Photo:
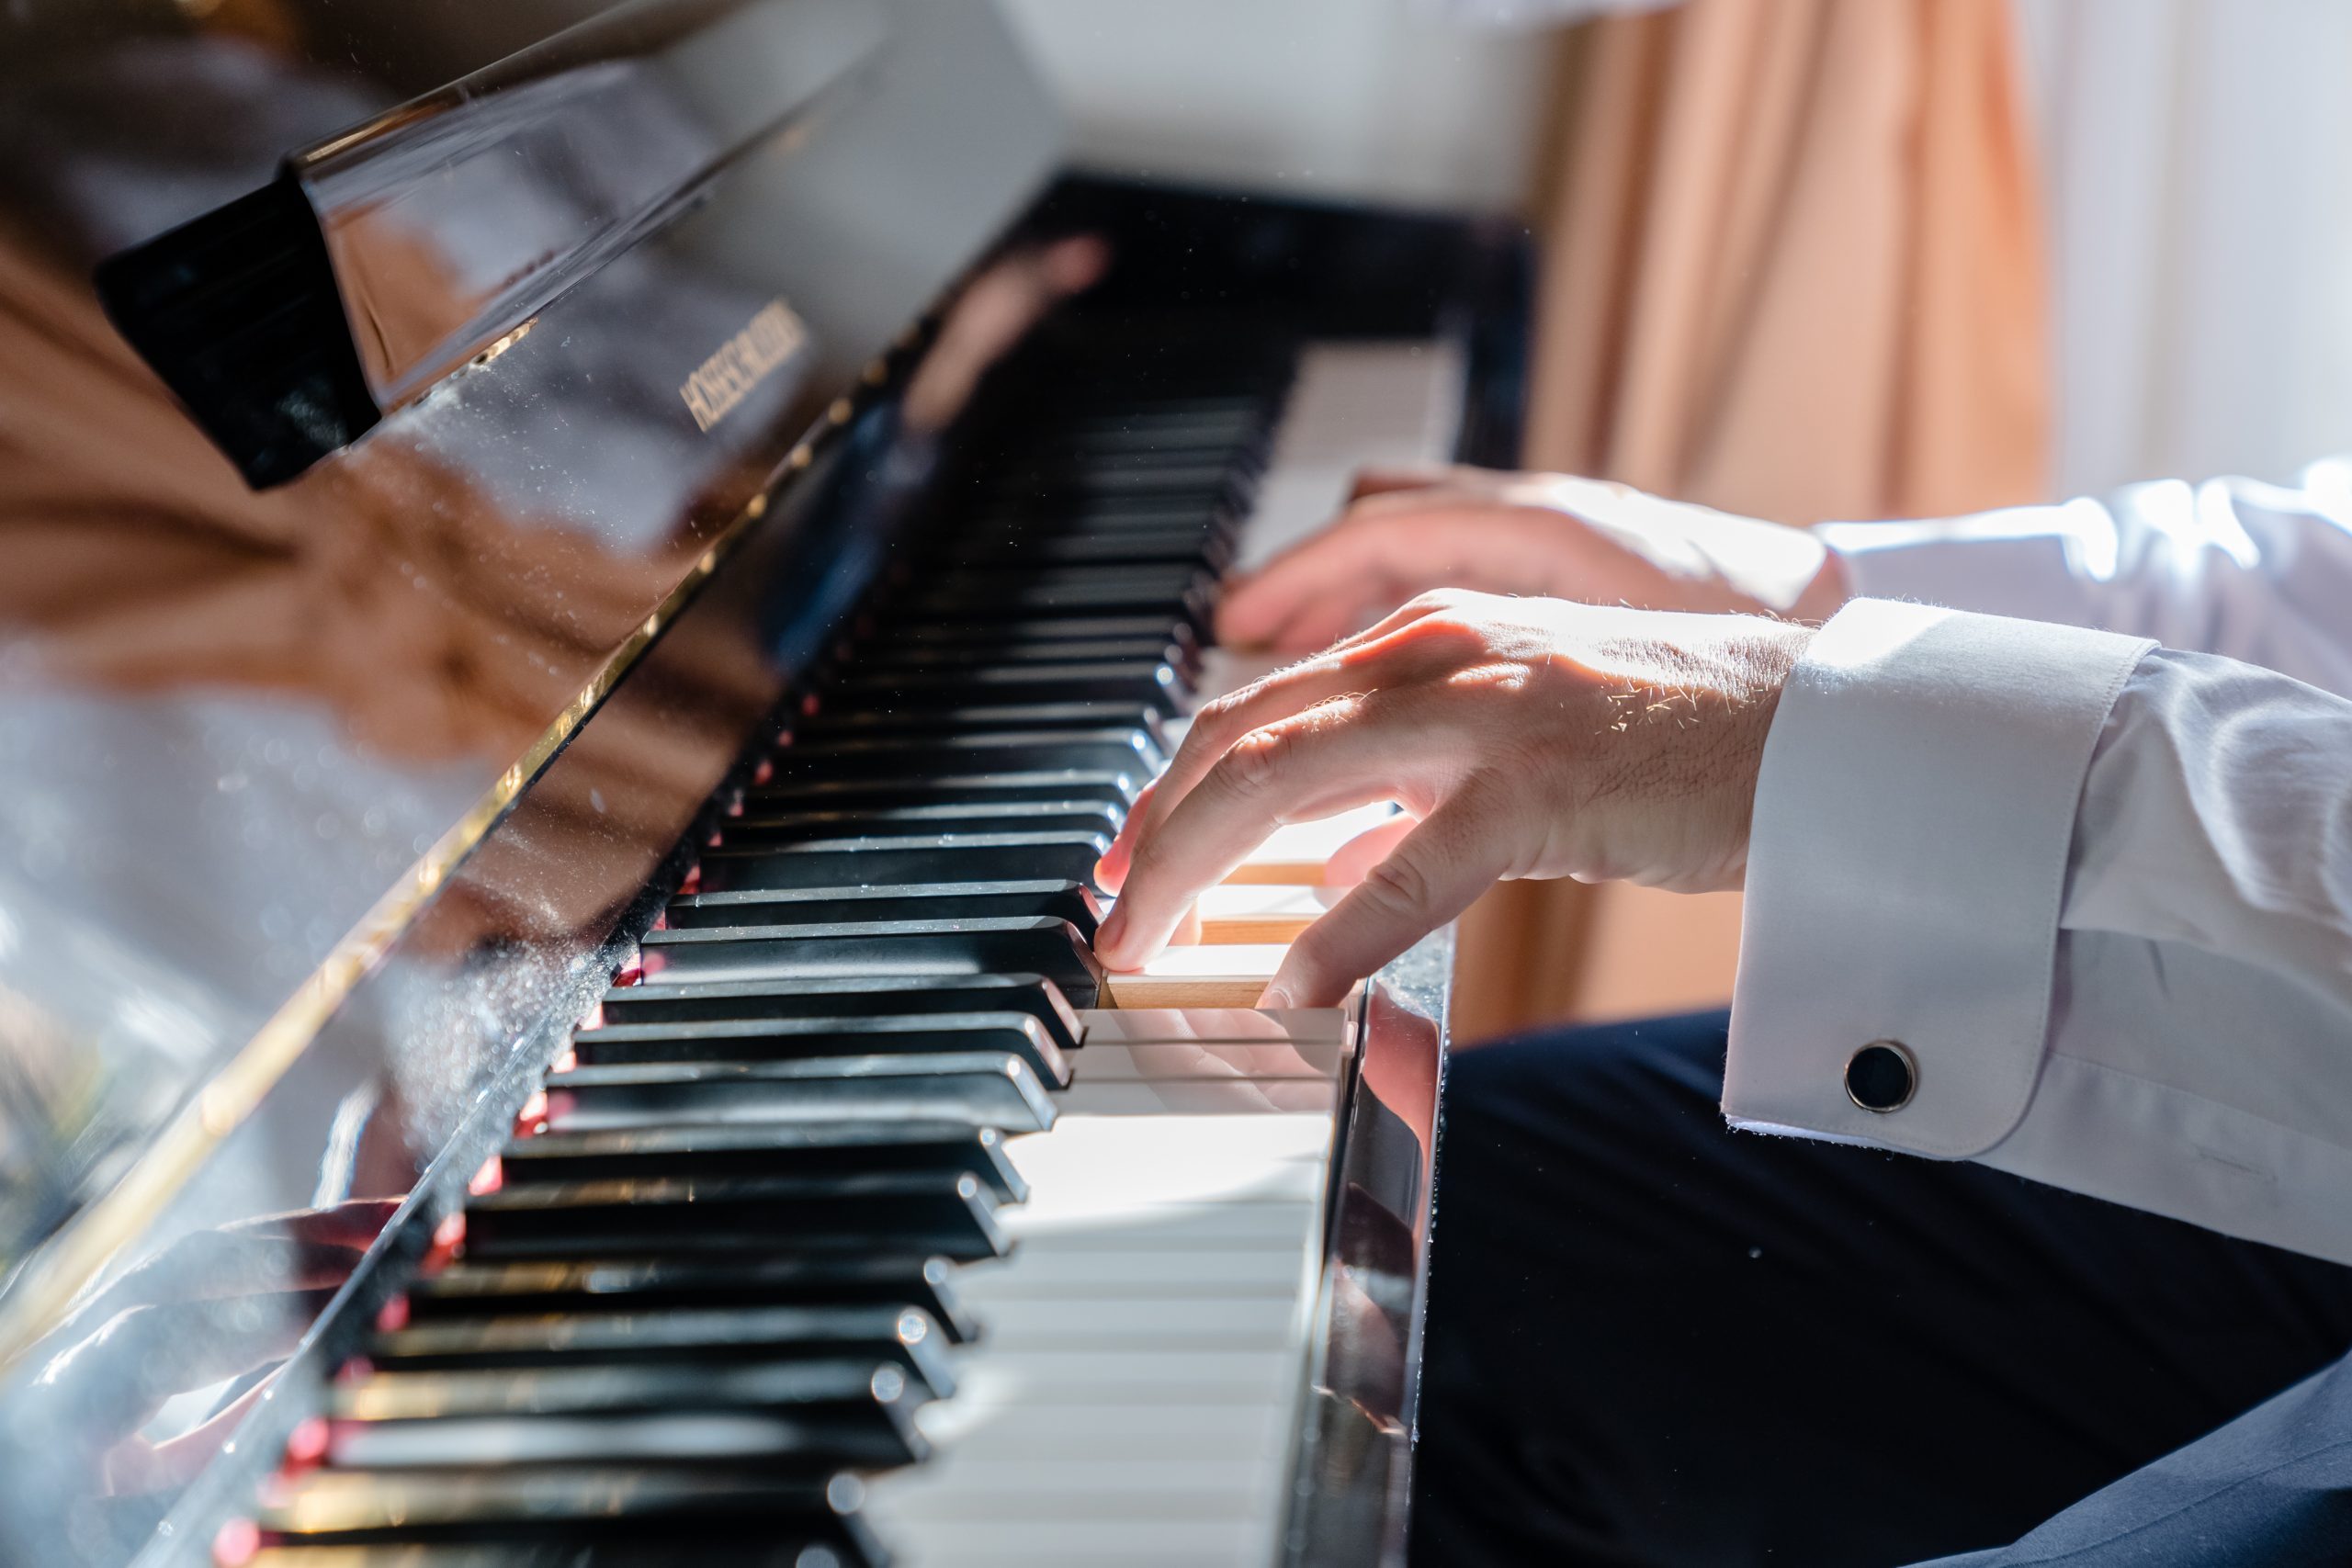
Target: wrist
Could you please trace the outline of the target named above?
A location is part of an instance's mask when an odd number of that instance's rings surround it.
[[[1722,764],[1723,790],[1721,810],[1734,851],[1718,886],[1736,889],[1744,881],[1757,795],[1768,740],[1786,686],[1819,628],[1797,620],[1779,621],[1759,618],[1745,623],[1749,630],[1740,651],[1746,682],[1746,696],[1736,704],[1726,729],[1729,743]]]

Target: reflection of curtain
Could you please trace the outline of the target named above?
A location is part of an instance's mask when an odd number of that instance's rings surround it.
[[[1792,522],[1948,513],[2036,498],[2043,491],[2045,382],[2038,211],[2007,0],[1692,0],[1677,9],[1593,23],[1574,43],[1561,173],[1547,230],[1527,458],[1532,465],[1598,474],[1724,508]],[[1468,1036],[1545,1017],[1702,1004],[1728,996],[1736,903],[1532,885],[1503,888],[1469,918],[1459,1029]]]

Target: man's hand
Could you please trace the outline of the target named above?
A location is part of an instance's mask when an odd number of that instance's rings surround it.
[[[1564,476],[1458,468],[1427,472],[1370,472],[1360,478],[1351,506],[1332,526],[1281,556],[1233,591],[1218,617],[1221,641],[1301,653],[1319,649],[1414,594],[1447,586],[1653,609],[1779,615],[1809,620],[1826,619],[1847,596],[1837,559],[1808,532],[1651,496],[1621,485]]]
[[[1762,747],[1782,683],[1812,634],[1807,627],[1759,618],[1656,613],[1456,592],[1424,594],[1364,633],[1204,707],[1166,773],[1138,804],[1098,874],[1120,896],[1096,942],[1112,968],[1136,968],[1168,941],[1193,898],[1223,879],[1277,826],[1390,799],[1408,812],[1400,833],[1377,829],[1385,853],[1350,893],[1295,941],[1261,1006],[1325,1006],[1505,877],[1621,878],[1693,892],[1740,886]]]

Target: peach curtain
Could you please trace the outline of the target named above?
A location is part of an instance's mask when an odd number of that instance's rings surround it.
[[[1946,513],[2040,498],[2044,485],[2049,399],[2039,203],[2008,0],[1690,0],[1668,11],[1593,22],[1568,41],[1555,187],[1544,194],[1544,251],[1526,460],[1790,523]],[[1678,899],[1634,890],[1529,885],[1501,887],[1467,918],[1457,1032],[1469,1038],[1542,1020],[1701,1005],[1728,997],[1737,921],[1736,898]]]

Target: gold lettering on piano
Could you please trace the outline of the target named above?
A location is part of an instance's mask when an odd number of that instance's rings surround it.
[[[806,324],[782,299],[768,303],[689,376],[678,390],[700,429],[707,431],[738,406],[758,383],[796,355],[808,343]]]

